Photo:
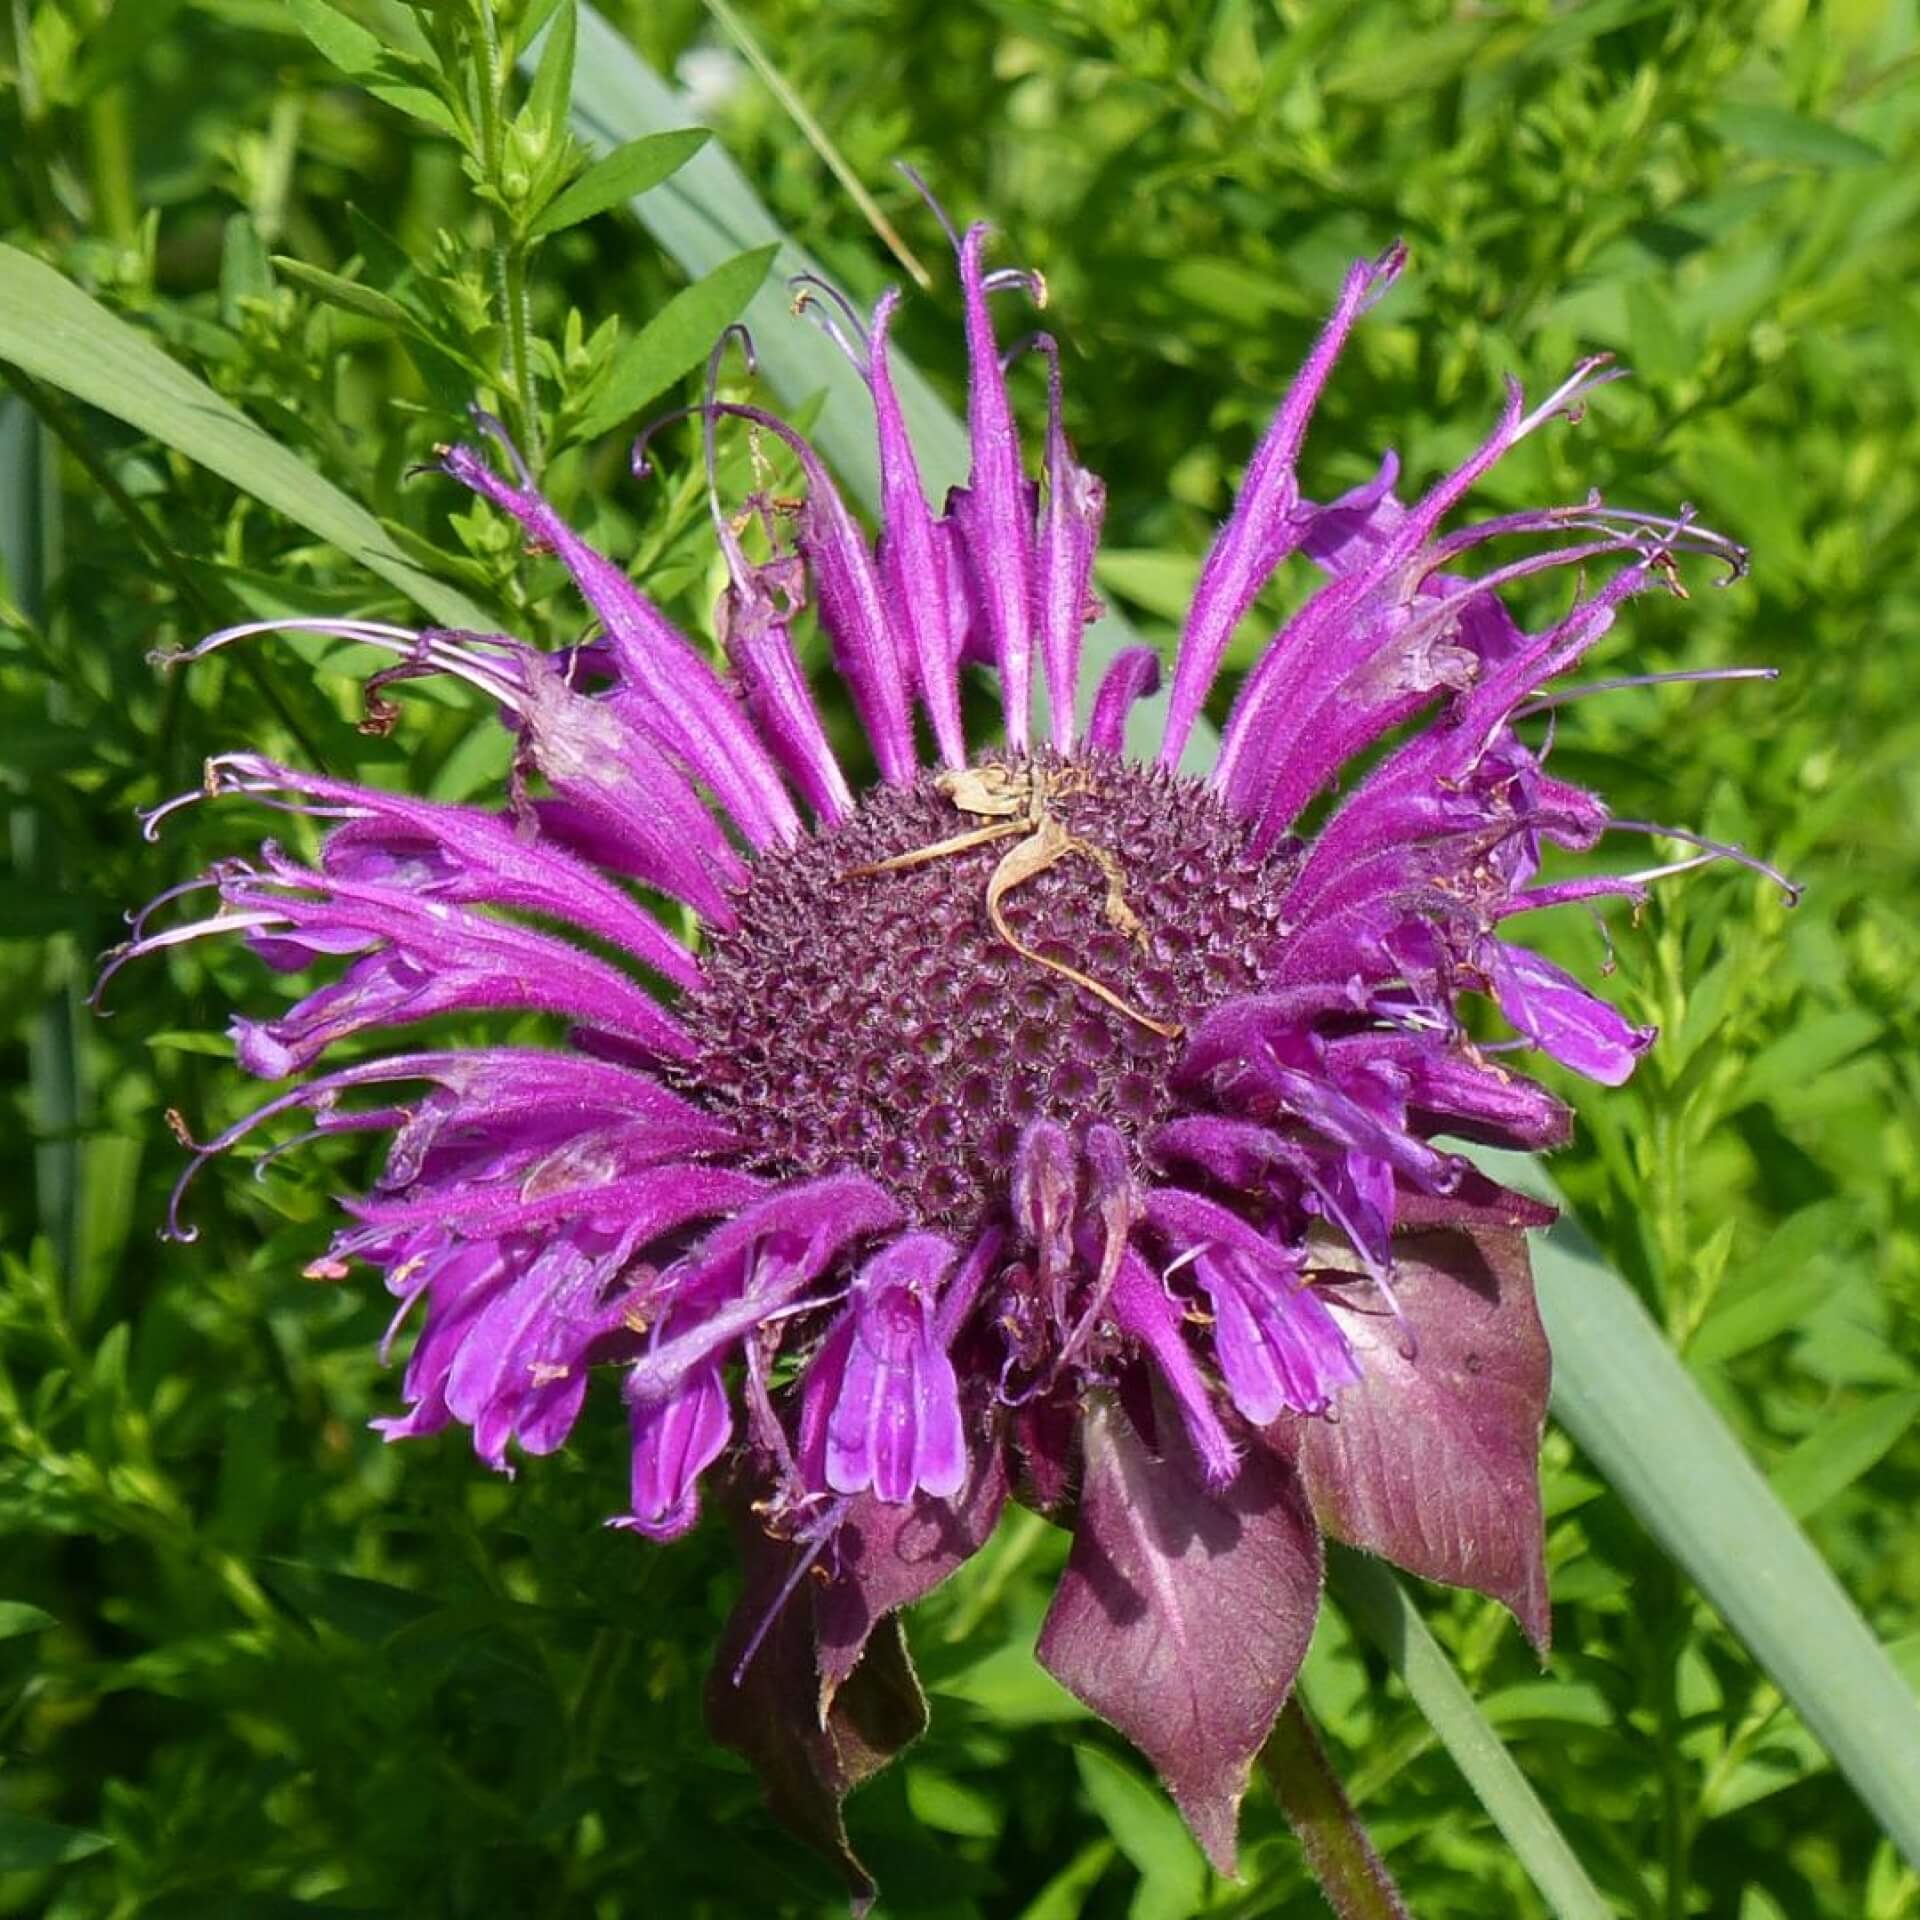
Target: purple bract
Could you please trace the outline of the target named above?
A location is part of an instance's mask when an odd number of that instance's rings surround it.
[[[981,1545],[1010,1494],[1074,1527],[1073,1553],[1039,1645],[1049,1669],[1150,1755],[1215,1863],[1231,1871],[1238,1800],[1306,1649],[1322,1583],[1322,1532],[1504,1602],[1538,1646],[1549,1631],[1536,1460],[1549,1376],[1522,1232],[1547,1211],[1483,1179],[1442,1136],[1545,1149],[1568,1137],[1568,1109],[1467,1036],[1460,997],[1487,995],[1517,1039],[1602,1083],[1621,1082],[1653,1037],[1512,938],[1517,916],[1577,899],[1642,896],[1647,874],[1541,882],[1543,847],[1590,849],[1612,823],[1598,799],[1552,778],[1516,727],[1643,587],[1673,585],[1676,554],[1743,555],[1699,526],[1577,502],[1445,533],[1442,522],[1501,455],[1612,376],[1594,361],[1531,410],[1517,388],[1479,451],[1409,504],[1390,456],[1373,482],[1325,505],[1301,496],[1295,466],[1313,407],[1356,320],[1401,270],[1400,251],[1354,266],[1208,557],[1177,655],[1157,758],[1125,756],[1128,711],[1158,686],[1153,653],[1124,651],[1085,701],[1079,664],[1104,493],[1065,438],[1056,349],[1038,483],[1022,463],[989,305],[1033,276],[985,270],[980,226],[957,242],[971,370],[972,473],[938,516],[927,505],[887,368],[895,298],[829,320],[870,386],[879,423],[883,527],[871,542],[808,447],[771,415],[708,398],[705,423],[747,417],[799,456],[805,502],[755,501],[777,553],[756,565],[715,509],[732,582],[719,614],[726,673],[553,513],[510,447],[449,449],[443,467],[565,561],[599,626],[591,642],[554,656],[504,637],[349,622],[283,622],[376,645],[397,659],[372,687],[437,672],[497,700],[518,751],[499,809],[390,796],[235,752],[209,762],[204,788],[325,823],[310,860],[270,843],[207,874],[217,911],[160,933],[141,916],[120,958],[234,931],[274,970],[329,974],[270,1017],[234,1020],[240,1065],[275,1081],[429,1015],[554,1015],[553,1043],[350,1055],[196,1151],[195,1167],[274,1115],[390,1136],[384,1170],[311,1270],[375,1266],[416,1331],[391,1438],[464,1424],[490,1466],[564,1443],[595,1372],[619,1384],[632,1432],[631,1504],[613,1523],[664,1541],[694,1524],[703,1476],[728,1460],[749,1588],[711,1689],[715,1730],[754,1756],[781,1811],[835,1848],[857,1889],[840,1800],[924,1722],[895,1616]],[[1278,565],[1303,552],[1325,577],[1245,677],[1206,780],[1178,770],[1233,633]],[[816,609],[880,777],[856,793],[833,750],[790,636],[804,604]],[[1495,589],[1553,567],[1603,581],[1542,633],[1521,631]],[[1001,689],[1000,738],[968,739],[960,685],[978,667]],[[1514,556],[1474,578],[1457,571],[1467,550],[1498,539]],[[1295,823],[1346,774],[1351,784],[1308,839]]]

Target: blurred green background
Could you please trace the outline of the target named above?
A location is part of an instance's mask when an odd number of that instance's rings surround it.
[[[707,120],[780,221],[864,303],[901,272],[820,151],[861,180],[932,274],[899,337],[951,400],[962,392],[956,296],[937,230],[889,164],[903,156],[1049,281],[1078,450],[1111,487],[1103,592],[1153,638],[1170,641],[1212,526],[1349,258],[1405,237],[1413,269],[1357,336],[1312,435],[1305,481],[1321,497],[1366,476],[1388,444],[1424,479],[1480,437],[1509,371],[1543,391],[1584,351],[1615,350],[1636,374],[1502,466],[1478,497],[1483,511],[1581,496],[1698,512],[1755,549],[1750,580],[1635,606],[1592,663],[1604,673],[1769,662],[1780,682],[1642,691],[1568,709],[1556,755],[1624,815],[1692,825],[1766,852],[1808,886],[1798,912],[1733,868],[1687,878],[1613,933],[1612,995],[1665,1036],[1627,1090],[1570,1088],[1583,1126],[1554,1172],[1915,1683],[1920,1683],[1920,1127],[1920,26],[1913,4],[1381,4],[787,0],[717,8],[627,0],[604,10]],[[418,695],[389,739],[359,735],[355,659],[301,642],[161,679],[144,656],[252,611],[404,611],[391,589],[168,447],[18,376],[0,400],[0,1056],[10,1148],[0,1175],[0,1914],[822,1915],[844,1910],[828,1873],[770,1823],[743,1768],[702,1733],[699,1682],[732,1579],[718,1527],[662,1552],[599,1527],[625,1485],[620,1412],[608,1394],[567,1454],[494,1480],[456,1434],[389,1450],[365,1426],[398,1398],[376,1355],[384,1300],[300,1277],[357,1162],[338,1141],[249,1181],[230,1163],[199,1183],[192,1249],[154,1239],[179,1164],[165,1109],[205,1136],[245,1103],[220,1035],[228,1007],[267,992],[245,955],[201,946],[120,979],[105,1023],[81,1003],[123,911],[242,842],[243,816],[191,815],[149,848],[130,810],[195,784],[205,754],[239,744],[452,798],[484,793],[505,764],[501,733],[470,701]],[[578,631],[555,571],[443,482],[406,478],[479,391],[538,436],[555,496],[702,634],[717,590],[695,443],[669,432],[652,483],[630,481],[618,420],[689,396],[687,371],[752,282],[669,307],[684,278],[626,212],[605,212],[522,252],[531,356],[498,323],[502,231],[554,144],[503,136],[468,165],[435,99],[355,68],[356,32],[410,31],[487,55],[465,0],[13,0],[0,21],[0,237],[60,268],[381,518],[418,563],[540,639]],[[1546,1454],[1558,1650],[1544,1673],[1491,1605],[1431,1589],[1421,1604],[1613,1908],[1649,1920],[1886,1920],[1920,1911],[1920,1887],[1751,1661],[1558,1432]],[[1134,1757],[1036,1672],[1029,1649],[1065,1537],[1021,1517],[911,1624],[935,1706],[931,1738],[852,1804],[854,1834],[900,1916],[1275,1916],[1319,1910],[1277,1814],[1255,1790],[1242,1884],[1211,1880]],[[1422,1917],[1546,1911],[1399,1685],[1329,1609],[1305,1682],[1350,1790]],[[1566,915],[1554,950],[1591,971],[1602,936]],[[1015,383],[1035,424],[1044,392],[1030,362]]]

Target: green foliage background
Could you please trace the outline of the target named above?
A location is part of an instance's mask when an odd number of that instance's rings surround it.
[[[1638,606],[1597,657],[1602,672],[1768,661],[1781,682],[1633,693],[1566,712],[1557,753],[1622,814],[1692,824],[1767,852],[1808,884],[1798,913],[1731,869],[1673,883],[1639,924],[1613,923],[1615,997],[1665,1036],[1628,1090],[1578,1098],[1582,1136],[1554,1171],[1903,1666],[1920,1682],[1920,1212],[1920,711],[1920,30],[1912,0],[1545,3],[768,0],[735,10],[632,0],[605,9],[652,61],[705,87],[718,136],[781,219],[864,303],[900,269],[730,37],[742,25],[935,275],[902,324],[907,351],[958,397],[957,306],[936,231],[888,164],[903,155],[1049,278],[1080,452],[1111,484],[1104,591],[1165,639],[1240,466],[1350,256],[1405,236],[1414,271],[1360,333],[1313,435],[1306,482],[1321,497],[1366,475],[1388,443],[1421,478],[1468,449],[1511,371],[1538,387],[1597,347],[1633,364],[1578,430],[1540,435],[1482,491],[1488,509],[1584,492],[1658,509],[1684,499],[1756,549],[1748,583]],[[161,679],[144,656],[252,611],[405,612],[391,588],[176,453],[29,380],[0,412],[1,1048],[8,1091],[0,1342],[0,1914],[735,1915],[839,1911],[829,1875],[766,1820],[744,1770],[702,1734],[699,1680],[732,1580],[718,1528],[663,1552],[600,1529],[624,1482],[619,1412],[608,1395],[568,1454],[495,1481],[455,1435],[389,1450],[365,1426],[397,1396],[376,1355],[384,1302],[300,1277],[354,1158],[331,1148],[197,1188],[195,1248],[154,1241],[179,1160],[163,1111],[207,1135],[246,1100],[219,1038],[227,1007],[268,993],[246,956],[201,945],[120,981],[105,1024],[80,1004],[121,912],[240,842],[246,822],[205,810],[143,846],[130,810],[195,784],[204,755],[238,743],[449,798],[483,793],[505,763],[500,731],[469,701],[417,694],[388,740],[357,733],[357,658],[302,641]],[[16,0],[0,28],[0,233],[96,294],[386,523],[408,556],[521,631],[558,642],[578,627],[555,570],[442,482],[407,478],[478,391],[537,445],[558,501],[703,633],[717,588],[695,445],[670,431],[649,484],[628,479],[620,420],[685,396],[687,370],[752,289],[752,269],[697,294],[620,210],[538,237],[532,213],[574,169],[552,98],[494,120],[484,85],[455,111],[364,48],[403,31],[471,78],[493,54],[467,0]],[[1434,1590],[1422,1607],[1615,1911],[1628,1916],[1883,1920],[1920,1911],[1920,1885],[1746,1655],[1562,1435],[1547,1448],[1558,1650],[1544,1674],[1491,1606]],[[1242,1885],[1212,1881],[1132,1756],[1036,1673],[1029,1651],[1063,1538],[1019,1518],[912,1623],[936,1709],[932,1737],[853,1804],[854,1832],[901,1916],[1273,1916],[1317,1910],[1277,1814],[1255,1792]],[[1398,1683],[1330,1609],[1305,1684],[1351,1790],[1421,1916],[1546,1911]],[[1591,970],[1601,937],[1569,915],[1558,948]]]

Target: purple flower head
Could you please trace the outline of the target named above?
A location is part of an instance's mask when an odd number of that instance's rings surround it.
[[[982,227],[955,238],[971,367],[971,474],[939,512],[927,501],[888,370],[894,294],[864,324],[836,295],[824,316],[873,393],[883,509],[875,540],[789,425],[708,393],[706,431],[744,416],[799,457],[804,502],[755,501],[776,556],[756,565],[718,508],[725,671],[552,511],[494,423],[442,465],[566,563],[599,633],[561,657],[500,636],[309,620],[394,657],[373,687],[451,673],[495,700],[516,745],[510,786],[494,807],[397,797],[233,752],[178,802],[228,794],[320,824],[309,862],[272,842],[205,875],[215,908],[160,931],[146,913],[113,963],[202,936],[238,933],[297,997],[232,1024],[239,1065],[276,1083],[356,1049],[196,1151],[188,1172],[270,1119],[386,1136],[386,1162],[312,1271],[378,1270],[414,1340],[389,1438],[464,1425],[491,1467],[565,1442],[595,1372],[621,1389],[632,1438],[630,1503],[611,1523],[665,1541],[695,1525],[704,1489],[722,1475],[747,1554],[747,1592],[709,1696],[715,1730],[760,1762],[783,1811],[834,1846],[858,1889],[839,1801],[919,1720],[896,1615],[978,1548],[1011,1495],[1075,1530],[1071,1560],[1039,1642],[1048,1668],[1150,1755],[1214,1861],[1231,1871],[1239,1797],[1303,1657],[1321,1590],[1323,1533],[1502,1601],[1541,1648],[1549,1631],[1536,1460],[1549,1376],[1523,1238],[1546,1210],[1478,1175],[1447,1137],[1546,1149],[1568,1137],[1567,1108],[1514,1069],[1528,1047],[1606,1085],[1624,1080],[1653,1037],[1525,945],[1524,914],[1644,888],[1670,870],[1543,881],[1549,849],[1589,850],[1624,822],[1546,770],[1548,685],[1591,651],[1633,594],[1676,583],[1680,556],[1745,557],[1700,526],[1581,501],[1449,529],[1478,478],[1613,374],[1594,361],[1534,407],[1515,389],[1483,445],[1421,496],[1400,498],[1397,466],[1325,505],[1302,494],[1296,467],[1316,402],[1353,328],[1403,268],[1400,249],[1353,267],[1209,554],[1175,659],[1162,748],[1144,764],[1122,752],[1128,712],[1159,684],[1153,652],[1124,651],[1092,690],[1079,671],[1104,491],[1067,442],[1055,343],[1043,435],[1022,448],[992,310],[1038,277],[988,268]],[[1232,632],[1291,555],[1324,576],[1243,680],[1208,778],[1178,771]],[[789,630],[814,608],[881,778],[855,792],[832,747]],[[442,1014],[546,1016],[546,1044],[405,1051],[394,1030]],[[1498,587],[1559,567],[1576,589],[1571,611],[1538,633],[1517,626]],[[961,683],[991,673],[1003,693],[998,737],[967,737]]]

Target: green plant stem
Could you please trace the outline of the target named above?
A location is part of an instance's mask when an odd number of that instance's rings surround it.
[[[1261,1755],[1261,1766],[1325,1897],[1339,1920],[1410,1920],[1407,1908],[1340,1786],[1296,1693],[1287,1703]]]
[[[543,438],[533,377],[530,308],[526,271],[526,251],[522,243],[510,240],[501,245],[496,259],[509,372],[515,393],[523,452],[537,473],[542,461]]]

